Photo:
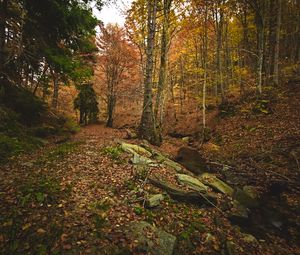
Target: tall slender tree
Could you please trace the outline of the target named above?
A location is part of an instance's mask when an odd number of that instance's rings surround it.
[[[144,139],[148,140],[151,144],[160,145],[161,143],[161,134],[159,134],[159,129],[157,129],[155,118],[153,110],[153,97],[152,93],[153,83],[153,74],[154,54],[154,50],[156,30],[157,9],[158,1],[154,0],[152,1],[148,1],[147,12],[148,12],[147,25],[147,35],[146,58],[146,65],[144,81],[144,96],[142,113],[140,125],[139,130],[139,136]]]

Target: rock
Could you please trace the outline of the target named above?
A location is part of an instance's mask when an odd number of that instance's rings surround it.
[[[151,157],[152,155],[153,154],[144,148],[140,146],[133,144],[126,143],[122,142],[121,144],[121,148],[125,151],[129,153],[136,154],[136,153],[139,154],[143,155],[147,157]]]
[[[177,163],[167,158],[165,158],[165,160],[163,162],[164,165],[173,169],[178,173],[180,173],[184,172],[182,167]]]
[[[249,217],[247,208],[240,204],[238,201],[234,200],[233,202],[233,206],[229,215],[229,219],[234,223],[238,224],[242,224],[248,221]]]
[[[164,196],[161,194],[155,194],[157,195],[153,195],[146,200],[146,206],[149,208],[153,208],[161,204],[160,203],[162,200],[163,202]]]
[[[207,169],[207,165],[205,160],[200,153],[196,150],[192,148],[185,146],[180,148],[175,159],[178,162],[190,171],[195,174],[198,175],[206,171]]]
[[[217,196],[213,193],[210,192],[204,193],[192,191],[187,191],[179,189],[166,181],[163,181],[156,178],[153,178],[149,177],[148,180],[150,183],[162,189],[168,193],[171,197],[172,198],[180,202],[190,203],[194,204],[199,205],[205,204],[210,206],[217,203]]]
[[[258,241],[253,235],[244,233],[243,236],[242,240],[247,243],[258,244]]]
[[[159,163],[164,165],[173,169],[178,173],[182,173],[183,171],[183,169],[181,165],[176,162],[173,161],[168,158],[159,152],[155,150],[152,149],[151,151],[154,159]]]
[[[234,189],[224,182],[216,177],[215,175],[207,173],[205,173],[201,175],[200,180],[202,182],[206,185],[224,194],[226,194],[230,196],[232,196],[234,192]]]
[[[238,247],[233,241],[226,241],[226,254],[229,255],[237,255],[239,254]]]
[[[154,164],[155,162],[148,158],[138,154],[134,152],[133,151],[133,156],[132,160],[131,160],[134,165],[147,165]]]
[[[130,129],[126,129],[126,138],[129,139],[134,139],[138,138],[137,134],[131,130]]]
[[[259,195],[255,187],[253,186],[244,186],[243,189],[243,191],[249,195],[250,197],[257,200],[259,197]]]
[[[200,192],[204,192],[205,193],[207,191],[208,187],[206,186],[201,182],[197,179],[188,175],[182,174],[177,174],[176,177],[177,177],[179,182],[186,185],[192,189]]]
[[[235,192],[234,193],[234,199],[238,201],[239,203],[248,208],[254,208],[258,206],[259,205],[258,201],[251,196],[248,192],[245,192],[245,191],[238,188],[237,188]]]
[[[190,139],[190,137],[183,137],[182,140],[183,142],[188,143],[189,143]]]
[[[147,254],[160,255],[171,255],[173,254],[176,242],[176,237],[164,231],[159,229],[144,221],[138,222],[132,222],[125,231],[126,237],[132,241],[137,242],[137,252],[143,252]]]

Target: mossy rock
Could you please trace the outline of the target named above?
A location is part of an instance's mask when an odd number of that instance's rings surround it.
[[[226,183],[219,179],[214,175],[209,173],[205,173],[200,176],[200,181],[204,183],[205,185],[209,186],[215,190],[216,190],[224,194],[226,194],[233,197],[234,189],[231,187]]]
[[[177,238],[174,236],[160,229],[159,229],[144,221],[138,222],[131,222],[127,228],[126,227],[125,233],[128,239],[136,243],[137,247],[136,245],[137,252],[145,254],[162,255],[171,255],[173,254]]]

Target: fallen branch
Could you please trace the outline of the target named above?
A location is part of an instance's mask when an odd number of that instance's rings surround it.
[[[261,171],[264,171],[269,172],[282,178],[290,182],[292,181],[291,179],[286,176],[276,172],[269,169],[265,169],[264,167],[264,169],[258,166],[256,162],[251,158],[250,159],[255,168]]]
[[[225,168],[224,167],[231,169],[235,169],[235,167],[220,163],[216,162],[207,162],[208,165],[213,165],[221,167]]]

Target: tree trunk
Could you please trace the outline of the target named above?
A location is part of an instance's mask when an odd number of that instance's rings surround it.
[[[1,88],[5,82],[6,78],[5,70],[6,52],[5,53],[6,37],[6,14],[8,5],[8,1],[6,0],[2,0],[0,3],[0,90]]]
[[[280,37],[281,19],[281,0],[277,0],[277,8],[276,27],[276,38],[274,44],[275,42],[274,60],[273,78],[273,82],[275,86],[278,86],[279,84],[279,60],[280,42]]]
[[[258,27],[258,70],[257,68],[258,75],[258,79],[257,88],[260,95],[262,94],[262,86],[263,72],[263,68],[264,50],[264,29],[263,24],[260,24]]]
[[[219,7],[219,2],[216,7],[215,18],[216,27],[217,45],[216,53],[217,71],[218,72],[217,79],[217,86],[220,87],[221,93],[221,98],[223,103],[225,99],[224,86],[223,82],[222,63],[222,58],[221,54],[222,50],[222,41],[223,29],[223,25],[224,19],[223,21],[224,15],[222,10],[223,9]]]
[[[169,34],[168,36],[169,30],[169,17],[171,5],[172,0],[164,0],[163,3],[163,24],[161,40],[160,66],[159,74],[158,89],[156,98],[156,102],[154,110],[154,115],[156,119],[160,121],[157,123],[161,129],[162,125],[163,111],[164,92],[166,84],[167,66],[167,59],[169,43]]]
[[[158,133],[156,126],[155,119],[153,112],[152,91],[153,84],[152,80],[153,72],[153,64],[154,48],[156,28],[157,3],[157,0],[152,1],[148,1],[148,22],[147,20],[148,33],[146,53],[147,58],[146,62],[146,66],[144,82],[144,95],[143,108],[139,130],[139,134],[140,138],[148,140],[151,144],[160,145],[161,143],[161,137]]]
[[[265,18],[266,6],[267,2],[265,1],[253,0],[249,1],[249,2],[255,14],[255,20],[257,32],[257,52],[258,50],[257,59],[257,90],[259,95],[263,94],[262,93],[263,73],[264,56],[265,38]]]
[[[108,127],[113,127],[113,115],[116,102],[116,96],[114,95],[109,95],[108,100],[108,119],[106,125]]]
[[[52,106],[55,110],[56,109],[58,105],[58,101],[59,89],[59,81],[57,75],[53,72],[55,71],[52,71],[53,83],[53,91]]]
[[[204,68],[203,66],[204,72],[203,93],[202,96],[202,114],[203,134],[205,134],[206,122],[206,96],[207,78],[207,55],[208,37],[208,27],[207,29],[208,23],[208,11],[207,2],[205,6],[205,14],[204,35],[204,45],[203,60]]]

